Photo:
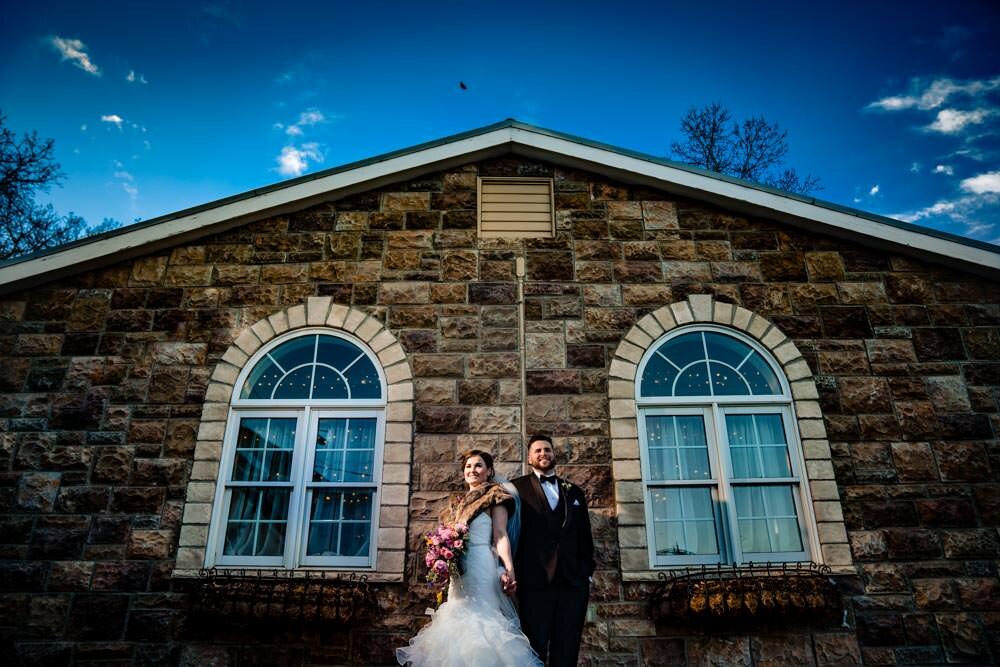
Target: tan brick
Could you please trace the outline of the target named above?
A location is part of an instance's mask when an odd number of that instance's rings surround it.
[[[612,467],[614,478],[620,480],[636,480],[641,479],[641,473],[639,459],[615,459],[612,463]]]
[[[311,326],[317,326],[325,323],[328,315],[332,299],[329,297],[308,297],[307,302],[306,323]]]
[[[616,418],[610,420],[610,433],[613,438],[637,438],[637,427],[635,418],[625,419]]]
[[[670,309],[675,321],[679,325],[694,321],[693,315],[687,302],[679,302],[677,303],[671,304]]]
[[[306,326],[306,317],[305,306],[300,304],[287,309],[286,314],[290,330]]]
[[[380,573],[403,573],[405,560],[405,551],[399,550],[400,551],[386,549],[378,551],[376,571]]]
[[[639,444],[637,439],[625,438],[612,438],[611,445],[612,457],[615,459],[631,459],[639,457]]]
[[[842,522],[822,522],[817,524],[818,536],[821,544],[843,543],[847,543],[848,539],[846,529]]]
[[[840,501],[814,501],[813,505],[815,516],[817,522],[843,522],[843,516]]]
[[[379,527],[377,542],[379,550],[386,549],[395,550],[404,549],[406,546],[406,532],[405,528],[399,527]]]
[[[643,503],[645,496],[645,487],[643,483],[639,481],[616,481],[615,488],[615,495],[616,501],[620,504],[628,504]]]
[[[678,322],[674,314],[672,306],[664,306],[651,313],[656,321],[662,328],[664,332],[668,331],[678,326]]]

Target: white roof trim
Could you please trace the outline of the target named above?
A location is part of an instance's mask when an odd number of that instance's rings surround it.
[[[707,193],[730,204],[737,202],[753,207],[772,211],[794,218],[809,220],[852,235],[870,236],[891,243],[977,265],[1000,272],[1000,249],[992,251],[932,236],[918,231],[902,228],[801,201],[779,194],[619,153],[517,128],[512,128],[512,141],[547,151],[575,157],[581,160],[636,174],[667,183],[665,189]]]
[[[901,246],[951,264],[962,264],[1000,276],[1000,252],[943,238],[804,201],[789,196],[586,143],[517,124],[512,124],[397,154],[360,166],[221,202],[201,208],[193,212],[70,246],[0,267],[0,292],[72,272],[75,267],[93,266],[140,254],[144,249],[205,234],[226,223],[225,227],[307,205],[310,200],[328,199],[360,185],[401,179],[407,174],[467,158],[471,161],[486,154],[513,151],[575,163],[586,168],[671,191],[799,224],[818,225],[821,231],[854,237],[868,237],[884,245]]]

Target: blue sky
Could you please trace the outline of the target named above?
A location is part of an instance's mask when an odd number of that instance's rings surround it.
[[[75,211],[94,225],[107,216],[126,222],[154,217],[296,176],[497,122],[507,117],[666,158],[685,110],[719,100],[739,117],[760,113],[789,131],[789,165],[822,179],[821,199],[1000,244],[1000,4],[987,2],[750,2],[388,3],[159,2],[60,2],[37,0],[8,4],[0,31],[0,104],[10,129],[53,138],[67,180],[49,196],[59,212]]]

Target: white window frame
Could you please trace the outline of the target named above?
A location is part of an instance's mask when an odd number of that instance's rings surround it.
[[[802,449],[798,434],[791,391],[786,376],[771,354],[756,341],[733,329],[716,325],[700,324],[679,327],[662,336],[646,350],[637,368],[635,391],[649,563],[654,568],[717,564],[743,564],[751,561],[792,562],[809,561],[812,553],[818,553],[817,532]],[[673,338],[698,332],[712,332],[731,336],[748,345],[763,358],[778,378],[783,394],[763,396],[641,396],[642,380],[647,364],[660,347]],[[651,491],[655,488],[676,488],[682,486],[713,487],[712,493],[719,551],[719,555],[657,555]],[[745,554],[741,550],[733,487],[751,485],[792,485],[802,547],[800,551]],[[649,479],[651,470],[645,417],[658,415],[703,416],[712,477],[704,480],[679,480],[667,482]],[[733,470],[725,419],[726,414],[781,414],[793,477],[755,479],[742,482],[733,482]]]
[[[336,569],[374,569],[377,562],[377,546],[383,458],[384,451],[387,384],[384,371],[377,357],[364,342],[342,331],[311,326],[277,338],[261,348],[247,361],[235,382],[223,445],[206,553],[206,567],[259,567],[292,569],[309,568]],[[234,463],[240,422],[245,417],[258,418],[297,418],[296,433],[290,472],[292,491],[290,495],[284,552],[282,556],[223,556],[232,489],[241,485],[229,481]],[[366,355],[375,367],[380,383],[381,399],[253,399],[239,399],[240,394],[249,374],[270,351],[296,338],[318,334],[341,338],[355,346]],[[319,486],[343,489],[372,489],[372,514],[370,520],[369,553],[364,557],[307,556],[310,490]],[[371,482],[317,484],[311,481],[310,471],[313,464],[318,423],[321,418],[373,418],[376,422]],[[288,486],[277,482],[253,482],[250,486]]]

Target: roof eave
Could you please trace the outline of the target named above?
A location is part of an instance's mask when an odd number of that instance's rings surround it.
[[[602,174],[620,180],[643,185],[714,204],[748,215],[766,217],[814,231],[865,242],[873,247],[905,253],[1000,280],[1000,248],[987,244],[746,182],[650,156],[509,120],[493,125],[254,190],[39,253],[0,264],[0,293],[138,256],[270,216],[278,215],[410,178],[425,173],[512,152]]]

